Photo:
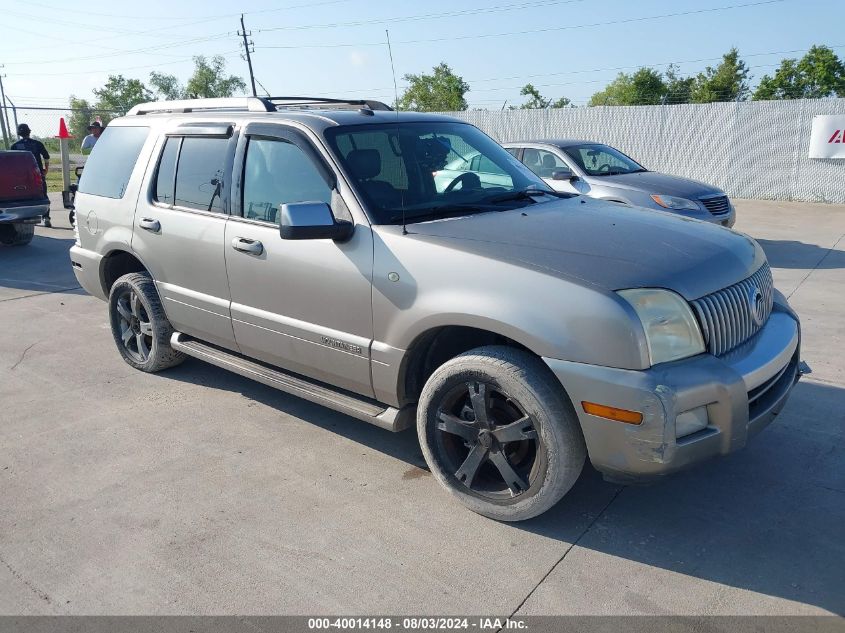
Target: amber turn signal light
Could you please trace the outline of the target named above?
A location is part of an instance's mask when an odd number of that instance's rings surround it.
[[[643,418],[642,413],[590,402],[582,401],[583,410],[588,414],[628,424],[638,425],[642,423]]]

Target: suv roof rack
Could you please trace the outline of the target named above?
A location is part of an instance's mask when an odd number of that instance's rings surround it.
[[[354,109],[365,108],[372,110],[392,111],[391,107],[382,102],[374,100],[360,100],[318,97],[296,97],[292,96],[274,97],[267,96],[265,100],[273,103],[278,107],[309,109],[310,108],[329,108],[333,106],[342,109],[346,106]]]
[[[361,109],[391,111],[389,106],[379,101],[369,100],[355,100],[317,97],[234,97],[232,98],[212,98],[151,102],[139,104],[130,109],[126,116],[146,115],[152,113],[184,113],[198,111],[230,111],[275,112],[280,108],[301,109]]]
[[[139,104],[130,109],[126,116],[143,115],[156,112],[171,112],[182,113],[196,111],[221,110],[262,112],[274,112],[276,106],[262,98],[252,97],[236,97],[234,98],[217,98],[197,99],[151,102]]]

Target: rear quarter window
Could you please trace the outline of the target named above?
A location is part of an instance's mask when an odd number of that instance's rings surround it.
[[[86,163],[79,185],[79,191],[87,194],[115,199],[119,199],[124,196],[130,178],[142,148],[149,134],[149,127],[125,127],[110,126],[104,130]]]

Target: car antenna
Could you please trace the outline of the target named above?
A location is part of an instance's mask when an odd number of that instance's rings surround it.
[[[399,142],[399,109],[398,90],[392,50],[389,35],[389,30],[385,28],[388,49],[394,86],[394,96],[395,100],[394,104],[396,112],[397,136],[397,145]],[[405,214],[404,195],[401,196],[402,220],[402,234],[407,236],[408,232],[406,226]]]

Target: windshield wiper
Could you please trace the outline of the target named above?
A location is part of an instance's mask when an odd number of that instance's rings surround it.
[[[567,198],[577,194],[572,194],[548,190],[544,190],[532,188],[514,191],[487,198],[482,202],[493,204],[510,201],[527,200],[534,201],[535,197],[546,195],[558,198]]]
[[[403,222],[408,223],[425,221],[435,219],[449,218],[488,212],[497,210],[486,205],[484,206],[477,204],[459,204],[454,204],[432,207],[419,212],[401,214],[401,213],[390,216],[389,221],[391,223]]]
[[[599,176],[608,176],[623,175],[637,173],[646,172],[647,170],[643,168],[639,168],[641,169],[627,170],[623,171],[619,170],[604,172],[595,175]]]

